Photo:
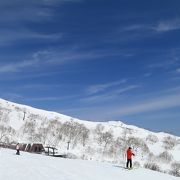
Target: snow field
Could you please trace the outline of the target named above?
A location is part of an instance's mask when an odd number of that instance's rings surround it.
[[[22,151],[20,156],[16,155],[14,150],[0,149],[0,157],[1,161],[0,166],[0,179],[7,180],[30,180],[34,179],[39,180],[133,180],[139,180],[143,179],[150,180],[154,179],[163,180],[176,180],[177,178],[169,175],[144,169],[142,168],[131,170],[126,170],[122,167],[118,165],[114,165],[106,163],[102,163],[93,161],[89,161],[66,159],[54,157],[49,157],[44,155],[34,154],[23,152]]]

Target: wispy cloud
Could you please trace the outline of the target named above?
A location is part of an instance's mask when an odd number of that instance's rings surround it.
[[[77,117],[77,116],[84,119],[89,119],[93,121],[100,121],[115,120],[120,120],[123,118],[121,117],[126,117],[134,115],[138,115],[144,117],[144,113],[152,113],[153,116],[154,114],[154,118],[157,118],[156,113],[152,112],[156,112],[172,108],[179,107],[180,105],[180,94],[176,93],[178,94],[163,96],[159,97],[155,97],[150,100],[142,101],[137,101],[132,104],[127,104],[127,103],[123,101],[123,104],[117,105],[110,104],[106,103],[102,106],[97,106],[93,104],[93,106],[85,106],[77,108],[67,109],[63,109],[58,112],[64,113]]]
[[[149,68],[168,68],[179,65],[180,62],[179,53],[177,50],[172,50],[168,52],[166,52],[162,55],[160,55],[157,57],[155,58],[159,58],[157,60],[157,62],[152,63],[147,66]],[[163,58],[163,62],[162,60]]]
[[[87,88],[86,91],[88,94],[93,94],[101,92],[107,90],[109,88],[114,87],[127,82],[127,80],[125,79],[122,80],[109,83],[103,84],[92,85]]]
[[[44,3],[50,5],[48,4],[54,5],[62,3],[60,4],[64,3],[67,3],[72,2],[70,3],[81,2],[85,0],[42,0]]]
[[[94,99],[89,99],[89,102],[92,102],[92,106],[85,101],[85,105],[84,103],[83,106],[79,106],[75,108],[67,109],[62,110],[61,113],[63,112],[76,117],[78,116],[85,119],[98,120],[108,120],[119,119],[119,121],[122,117],[126,117],[134,115],[138,115],[143,117],[146,113],[151,113],[155,115],[156,115],[155,110],[158,114],[159,111],[165,111],[172,108],[179,107],[180,105],[180,87],[178,86],[176,87],[167,89],[162,91],[155,92],[151,92],[148,94],[144,94],[141,98],[141,95],[137,95],[137,98],[127,98],[127,95],[125,98],[119,99],[116,97],[114,101],[110,103],[104,103],[100,105],[102,106],[97,105],[95,102],[99,101],[103,102],[103,95],[101,96],[97,96],[97,100],[95,96],[94,95]],[[107,97],[110,98],[112,97]]]
[[[103,57],[113,56],[114,54],[113,52],[107,53],[95,51],[91,51],[89,52],[85,51],[81,51],[81,50],[77,48],[73,49],[72,47],[72,50],[60,49],[46,50],[38,51],[34,53],[29,57],[25,60],[20,61],[12,63],[5,63],[1,64],[0,69],[0,73],[1,73],[21,72],[28,68],[34,67],[35,68],[41,68],[41,71],[43,68],[47,68],[51,66],[61,66],[66,65],[71,63],[71,64],[79,62],[84,62],[92,60],[103,59]]]
[[[66,85],[54,84],[26,84],[28,85],[24,85],[19,88],[20,89],[27,89],[25,90],[29,89],[40,90],[44,90],[56,88],[59,88]]]
[[[153,27],[154,30],[158,32],[166,32],[174,30],[179,30],[180,28],[180,19],[172,19],[174,20],[163,21],[159,22],[157,26]]]
[[[177,77],[172,77],[171,79],[174,81],[180,82],[180,77],[179,76]]]
[[[11,23],[11,27],[12,25],[16,27],[17,25],[22,26],[24,21],[30,22],[34,22],[47,21],[45,22],[52,20],[53,15],[53,11],[52,10],[48,8],[44,8],[41,6],[37,5],[33,5],[33,3],[28,4],[26,0],[26,2],[23,6],[23,2],[20,4],[16,3],[12,3],[11,5],[1,6],[0,8],[2,15],[0,18],[0,22],[3,23]],[[29,2],[31,2],[30,0]],[[14,6],[12,5],[14,4]]]
[[[0,69],[0,73],[13,72],[17,72],[21,70],[22,69],[33,66],[37,64],[38,64],[39,61],[37,60],[27,60],[23,61],[14,63],[4,64],[6,65],[1,65]]]
[[[120,27],[116,30],[118,31],[114,32],[112,36],[116,38],[112,40],[115,41],[124,42],[135,41],[139,41],[139,40],[151,37],[154,37],[159,35],[159,33],[162,33],[180,29],[180,19],[176,18],[177,19],[164,20],[157,22],[148,23],[144,22],[131,24],[123,26],[121,24]],[[115,33],[116,37],[114,35]],[[118,38],[119,37],[121,38]]]
[[[50,16],[51,21],[55,11],[53,8],[64,4],[65,3],[78,3],[84,1],[82,0],[37,0],[26,1],[22,0],[15,0],[13,1],[9,0],[5,0],[7,1],[2,1],[1,4],[0,8],[2,15],[1,13],[0,21],[7,22],[5,21],[14,22],[23,22],[24,20],[33,22],[42,21],[48,21]]]
[[[53,102],[63,100],[67,98],[63,97],[40,97],[38,98],[26,98],[25,101],[32,101],[36,102],[40,101],[44,102],[51,101],[55,101]]]
[[[171,78],[172,81],[177,81],[177,83],[180,79],[180,68],[178,68],[172,71],[171,72],[172,77]]]
[[[152,73],[146,73],[145,72],[144,77],[148,77],[152,76]]]
[[[63,95],[61,96],[53,96],[39,97],[28,97],[24,98],[24,100],[30,102],[30,101],[39,102],[41,101],[42,102],[52,101],[53,102],[67,100],[65,101],[74,99],[79,98],[79,95]]]
[[[159,32],[166,32],[174,30],[176,30],[180,29],[180,19],[170,19],[172,20],[161,21],[157,23],[155,24],[157,25],[149,24],[134,24],[121,28],[122,33],[123,32],[127,32],[130,31],[128,32],[142,31],[146,30],[148,32],[152,31]]]
[[[134,89],[141,87],[140,85],[129,85],[129,86],[121,88],[119,87],[114,90],[111,90],[102,94],[96,95],[92,95],[81,99],[82,102],[91,103],[103,102],[106,101],[118,98],[120,97],[120,95]]]
[[[4,99],[6,99],[10,101],[17,101],[21,99],[24,99],[23,95],[17,94],[19,93],[7,92],[1,92],[1,97]]]
[[[141,32],[146,30],[147,31],[152,30],[152,29],[151,25],[147,24],[134,24],[120,28],[120,30],[118,31],[123,32]]]
[[[154,63],[149,65],[148,67],[151,68],[165,68],[171,66],[169,65],[174,65],[176,62],[176,60],[169,60],[167,61]]]
[[[165,97],[155,98],[153,100],[141,102],[137,103],[133,105],[129,105],[125,107],[119,107],[119,110],[113,111],[115,112],[111,111],[115,114],[121,116],[127,115],[138,114],[146,112],[150,112],[160,110],[169,108],[176,107],[180,106],[180,93],[178,93],[178,94],[166,96]]]
[[[62,57],[60,53],[53,51],[48,51],[44,50],[46,51],[40,51],[33,53],[29,60],[24,60],[12,63],[2,64],[0,68],[0,73],[18,72],[20,72],[28,68],[34,67],[39,68],[41,65],[41,68],[51,64],[54,62],[56,64],[62,64],[67,63],[66,58],[67,57]],[[61,59],[62,58],[64,59]]]
[[[179,73],[180,73],[180,68],[176,69],[176,72]]]
[[[17,0],[13,0],[13,2],[9,0],[8,0],[1,2],[0,10],[1,14],[0,18],[0,22],[2,26],[0,32],[0,46],[4,46],[11,45],[23,40],[29,40],[27,41],[33,40],[33,42],[40,41],[38,40],[44,41],[48,41],[48,43],[59,40],[62,36],[62,32],[52,33],[43,33],[47,30],[41,30],[35,31],[35,29],[37,29],[33,23],[46,23],[53,22],[55,18],[53,17],[57,16],[56,9],[55,7],[60,6],[61,6],[66,3],[78,3],[82,1],[80,0],[33,0],[29,1]]]
[[[34,32],[26,29],[14,28],[13,29],[13,30],[6,29],[2,30],[1,28],[0,33],[0,46],[4,46],[11,45],[18,41],[27,40],[30,42],[33,41],[39,42],[38,41],[42,43],[43,42],[48,42],[48,43],[57,41],[63,37],[63,35],[62,33],[48,34]]]
[[[180,66],[180,48],[179,47],[171,49],[168,52],[168,49],[166,53],[165,51],[163,56],[158,59],[163,59],[165,60],[161,62],[163,62],[161,66],[160,67],[160,62],[159,65],[160,68],[164,68],[169,69],[169,73],[173,74],[178,73],[178,70]],[[156,65],[156,64],[155,62],[154,67],[156,67],[158,67],[158,63],[157,66]]]
[[[53,76],[57,75],[56,76],[62,73],[66,72],[66,70],[62,71],[64,70],[60,71],[46,72],[39,73],[41,72],[35,73],[30,72],[28,73],[23,73],[23,76],[21,73],[17,73],[12,76],[6,76],[6,73],[9,72],[11,71],[5,71],[7,72],[2,76],[0,76],[0,81],[4,82],[5,81],[12,81],[30,79],[34,79],[43,77],[45,78]]]

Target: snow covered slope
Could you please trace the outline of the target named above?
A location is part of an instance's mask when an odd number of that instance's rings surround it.
[[[0,99],[0,143],[4,143],[9,144],[13,142],[28,143],[41,143],[45,145],[55,146],[59,151],[59,153],[66,153],[69,157],[88,160],[103,161],[124,165],[126,160],[125,154],[127,147],[132,146],[135,154],[134,163],[137,166],[143,166],[150,167],[154,162],[158,167],[159,171],[168,172],[172,171],[172,169],[176,164],[180,162],[180,137],[175,136],[165,133],[156,133],[130,125],[126,125],[120,121],[102,122],[91,122],[77,119],[54,112],[52,112],[36,109],[31,107],[10,102]]]
[[[144,179],[149,180],[155,179],[162,180],[177,180],[178,178],[165,174],[148,170],[141,168],[133,170],[126,170],[122,167],[110,164],[91,161],[74,160],[57,158],[50,157],[22,152],[20,156],[15,155],[15,151],[4,149],[0,149],[0,157],[1,161],[0,166],[1,171],[0,172],[0,179],[7,180],[24,180],[22,179],[30,180],[34,179],[39,180],[88,180],[133,180],[131,179],[138,180]]]

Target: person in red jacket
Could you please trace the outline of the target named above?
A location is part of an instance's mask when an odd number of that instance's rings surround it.
[[[132,152],[132,148],[130,146],[127,151],[127,161],[126,168],[129,168],[129,164],[130,164],[130,168],[132,168],[132,156],[134,156],[136,155]]]

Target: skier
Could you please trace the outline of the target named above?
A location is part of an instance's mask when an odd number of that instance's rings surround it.
[[[17,150],[16,155],[20,155],[20,147],[18,142],[16,146],[16,152]]]
[[[132,169],[132,156],[136,156],[135,155],[132,151],[132,149],[130,146],[127,151],[127,161],[126,168],[129,169]],[[129,162],[130,164],[130,168],[129,167]]]

